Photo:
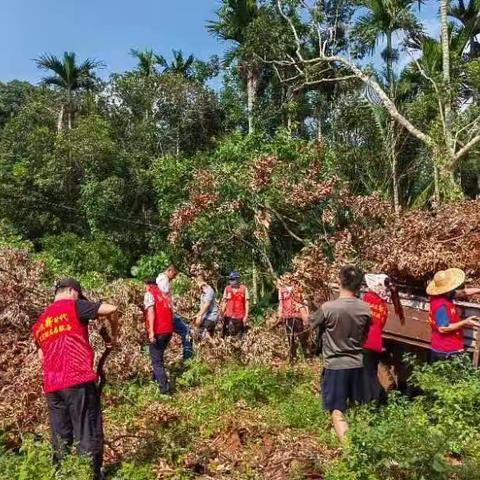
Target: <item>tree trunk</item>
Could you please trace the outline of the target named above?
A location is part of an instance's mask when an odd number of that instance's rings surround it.
[[[72,130],[72,114],[73,110],[72,101],[72,94],[71,90],[67,90],[67,124],[68,130]]]
[[[249,134],[254,133],[254,111],[256,100],[258,81],[258,77],[256,69],[253,67],[249,67],[247,70],[247,102],[248,124],[248,130]]]
[[[463,192],[459,183],[455,177],[455,173],[453,169],[454,162],[446,149],[437,149],[434,154],[438,179],[437,196],[436,200],[442,202],[458,201],[463,199]]]
[[[258,278],[257,269],[254,256],[254,252],[252,249],[252,257],[253,255],[252,262],[252,302],[255,306],[258,302]]]
[[[444,107],[445,127],[445,139],[447,143],[447,148],[452,149],[451,128],[452,123],[451,100],[451,92],[449,46],[448,17],[448,0],[440,0],[441,33],[442,59],[442,64],[443,78],[445,93]]]
[[[391,95],[392,100],[394,100],[395,92],[394,78],[393,67],[393,55],[392,36],[392,32],[387,32],[386,38],[387,42],[387,47],[386,45],[387,53],[386,65],[387,67],[387,79],[389,84],[389,88]]]
[[[65,105],[62,103],[59,113],[57,121],[57,133],[60,133],[63,129],[63,123],[64,117]]]
[[[400,185],[398,169],[398,157],[396,149],[395,132],[394,133],[395,126],[395,122],[392,121],[390,126],[391,130],[390,154],[391,158],[392,178],[393,197],[394,209],[396,215],[399,215],[401,212],[400,195]]]

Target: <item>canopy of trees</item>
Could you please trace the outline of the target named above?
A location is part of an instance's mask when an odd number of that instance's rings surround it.
[[[98,76],[101,60],[79,58],[67,51],[61,58],[46,52],[35,61],[45,76],[39,86],[19,81],[0,84],[0,230],[7,241],[26,241],[54,269],[78,275],[99,274],[107,277],[152,274],[170,260],[184,268],[201,263],[222,276],[235,267],[250,276],[259,296],[275,277],[292,268],[292,259],[303,249],[316,244],[327,257],[332,253],[331,237],[351,225],[353,199],[374,194],[398,215],[410,208],[434,208],[453,200],[476,197],[480,192],[480,121],[478,101],[480,85],[479,10],[476,2],[440,1],[438,19],[439,38],[433,37],[422,22],[423,4],[406,0],[376,0],[331,2],[324,0],[224,0],[205,28],[228,47],[224,58],[199,59],[175,49],[165,57],[150,49],[130,52],[138,63],[131,71],[117,73],[102,81]],[[221,87],[213,90],[209,80],[219,76]]]

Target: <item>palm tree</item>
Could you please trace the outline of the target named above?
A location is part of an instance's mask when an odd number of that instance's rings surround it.
[[[235,54],[239,59],[240,69],[246,80],[247,94],[248,127],[251,134],[254,130],[254,123],[253,112],[256,100],[259,76],[259,67],[253,56],[245,52],[242,52],[241,47],[247,42],[247,31],[252,22],[257,18],[259,11],[256,0],[222,0],[222,5],[216,13],[217,20],[207,22],[207,30],[222,40],[236,42]]]
[[[156,54],[150,49],[146,49],[142,51],[132,49],[130,52],[131,56],[137,59],[138,63],[137,66],[137,70],[142,76],[147,77],[151,77],[157,74],[156,65],[162,65],[164,58]]]
[[[361,53],[373,52],[380,40],[385,39],[386,46],[382,53],[382,57],[386,65],[386,77],[387,87],[390,91],[390,98],[395,99],[396,94],[394,70],[393,66],[398,57],[398,51],[393,45],[393,34],[401,32],[411,34],[421,31],[420,25],[411,10],[414,0],[363,0],[359,3],[367,12],[358,19],[352,35],[359,38],[359,49]],[[387,149],[387,154],[390,159],[392,171],[393,197],[395,212],[400,213],[400,200],[397,150],[395,139],[395,122],[392,121],[386,131],[390,132],[389,138],[392,140]]]
[[[53,72],[53,74],[44,78],[42,83],[56,87],[64,94],[65,99],[61,106],[57,124],[57,130],[61,131],[63,127],[64,115],[66,111],[68,129],[71,129],[74,115],[74,96],[75,92],[92,90],[94,88],[96,79],[94,70],[102,66],[103,63],[93,59],[87,59],[79,65],[76,62],[76,56],[74,52],[65,52],[62,59],[50,54],[44,54],[34,61],[40,69]]]
[[[160,57],[159,64],[164,68],[163,73],[172,73],[180,75],[186,78],[191,78],[192,74],[192,68],[196,60],[194,55],[189,55],[186,59],[182,51],[183,50],[172,50],[172,61],[169,63],[164,57]]]
[[[468,47],[468,55],[469,59],[477,58],[480,54],[480,43],[477,38],[480,33],[480,2],[477,0],[469,0],[467,6],[463,0],[457,0],[457,3],[449,7],[449,15],[460,23],[462,27],[459,34],[462,38],[463,47],[461,53],[464,54]]]

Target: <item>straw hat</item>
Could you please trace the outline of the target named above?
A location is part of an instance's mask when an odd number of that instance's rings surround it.
[[[426,290],[427,294],[432,296],[445,294],[456,289],[462,285],[465,281],[465,273],[461,269],[455,268],[451,268],[446,270],[437,272],[434,276],[433,281],[430,282]]]

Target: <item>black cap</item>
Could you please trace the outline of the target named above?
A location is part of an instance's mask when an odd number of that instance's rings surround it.
[[[78,292],[79,299],[86,300],[86,298],[83,294],[82,289],[80,283],[76,280],[72,278],[63,278],[58,281],[55,286],[55,293],[60,289],[66,288],[70,288]]]

